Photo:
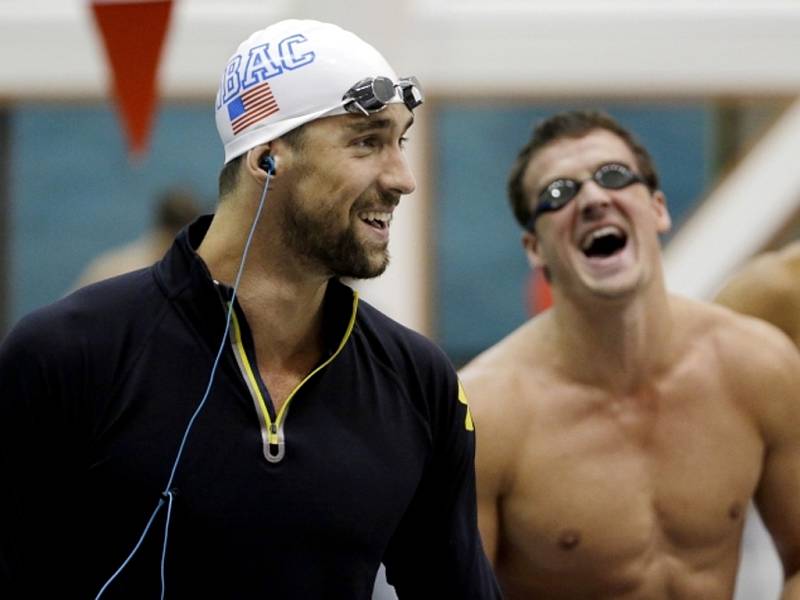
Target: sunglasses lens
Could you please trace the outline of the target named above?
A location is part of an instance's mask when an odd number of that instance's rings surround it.
[[[620,164],[608,164],[600,168],[597,172],[595,178],[598,183],[603,187],[609,189],[620,189],[632,183],[636,178],[633,172],[625,166]]]

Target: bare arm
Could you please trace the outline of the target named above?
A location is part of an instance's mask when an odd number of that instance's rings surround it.
[[[762,364],[763,370],[760,376],[758,405],[759,417],[766,445],[763,471],[756,494],[756,501],[764,521],[773,538],[782,561],[786,580],[782,600],[800,600],[800,354],[790,342],[776,334],[768,337],[760,352],[765,360]]]

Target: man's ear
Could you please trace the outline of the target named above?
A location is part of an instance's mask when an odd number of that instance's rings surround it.
[[[246,169],[257,179],[264,180],[268,174],[275,177],[278,171],[278,157],[272,153],[272,142],[263,144],[254,147],[248,151],[245,159],[246,165]]]
[[[656,190],[652,195],[651,202],[657,217],[657,229],[658,233],[667,233],[671,228],[671,218],[669,213],[665,194],[660,190]]]
[[[529,264],[532,268],[540,267],[545,268],[546,266],[545,262],[539,251],[538,242],[538,238],[534,232],[533,232],[527,230],[522,233],[521,242],[523,247]]]

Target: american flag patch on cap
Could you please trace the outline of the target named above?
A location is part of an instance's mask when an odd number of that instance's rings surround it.
[[[279,111],[278,105],[272,93],[269,82],[264,82],[244,92],[230,102],[227,108],[234,136],[256,122],[269,116]]]

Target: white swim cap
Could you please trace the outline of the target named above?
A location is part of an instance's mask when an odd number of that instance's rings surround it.
[[[254,33],[242,43],[228,62],[222,77],[215,104],[216,126],[224,146],[226,163],[256,146],[277,138],[295,128],[317,118],[350,112],[379,110],[387,103],[404,101],[411,110],[423,101],[415,78],[399,81],[397,75],[377,50],[354,34],[335,25],[311,20],[292,20],[282,21]]]

